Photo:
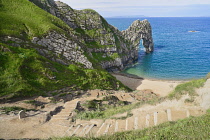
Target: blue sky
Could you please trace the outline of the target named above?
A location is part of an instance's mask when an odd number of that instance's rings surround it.
[[[68,4],[70,6],[74,9],[79,9],[77,10],[90,8],[95,10],[103,16],[105,17],[126,16],[136,16],[141,15],[153,17],[195,17],[206,16],[210,16],[210,0],[59,0],[61,1]]]

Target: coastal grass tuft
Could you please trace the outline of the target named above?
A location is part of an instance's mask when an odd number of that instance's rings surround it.
[[[152,127],[141,130],[136,130],[123,132],[112,134],[114,135],[107,135],[99,137],[81,138],[83,137],[72,137],[56,138],[52,138],[52,140],[103,140],[166,140],[175,139],[179,140],[192,139],[206,139],[204,140],[210,139],[210,124],[210,110],[208,110],[206,114],[202,116],[198,117],[191,117],[181,120],[169,122],[164,123],[157,126]]]
[[[169,99],[174,99],[172,98],[180,99],[182,95],[190,94],[188,95],[190,96],[196,96],[196,92],[195,89],[198,88],[202,87],[206,81],[205,77],[204,79],[193,80],[179,85],[168,95]]]
[[[93,69],[85,69],[72,64],[68,67],[49,60],[42,56],[38,54],[35,49],[24,49],[26,48],[8,46],[4,44],[0,44],[0,97],[7,96],[7,98],[14,97],[32,96],[39,95],[45,95],[47,91],[51,91],[59,89],[66,87],[72,87],[72,90],[76,90],[74,88],[86,90],[90,89],[123,90],[130,90],[118,81],[111,75],[105,71]]]
[[[210,73],[208,73],[206,77],[206,79],[209,79],[210,77]]]

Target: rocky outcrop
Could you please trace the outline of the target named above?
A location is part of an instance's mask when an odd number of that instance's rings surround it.
[[[85,68],[92,69],[92,64],[87,58],[84,54],[84,51],[80,45],[81,44],[76,43],[75,41],[71,40],[64,35],[60,34],[59,34],[56,32],[50,32],[47,36],[40,38],[35,37],[32,39],[32,43],[42,46],[41,48],[37,48],[38,52],[44,56],[52,60],[62,64],[67,65],[74,63],[79,64],[77,63],[84,65]]]
[[[109,25],[105,19],[95,11],[90,9],[80,10],[75,10],[66,4],[59,1],[47,0],[29,0],[41,8],[54,15],[64,21],[68,26],[72,28],[72,31],[68,32],[69,37],[64,36],[57,33],[49,33],[46,37],[40,38],[35,38],[31,41],[35,44],[38,44],[45,47],[45,48],[38,49],[40,53],[46,56],[45,52],[50,50],[54,56],[60,56],[54,60],[63,64],[68,64],[72,62],[70,61],[83,64],[87,68],[92,68],[100,66],[104,69],[111,71],[118,71],[124,69],[128,65],[132,64],[138,59],[138,55],[139,45],[141,39],[143,40],[143,44],[146,49],[147,54],[148,53],[153,51],[153,44],[152,33],[150,24],[147,20],[141,21],[138,20],[133,22],[133,24],[126,30],[121,32],[116,28],[111,25]]]
[[[122,34],[126,37],[125,38],[131,41],[135,47],[138,47],[140,43],[141,38],[143,41],[143,45],[145,48],[147,53],[149,53],[153,51],[154,50],[153,46],[154,47],[152,35],[152,30],[150,24],[147,20],[139,21],[141,20],[137,20],[132,23],[132,24],[127,30],[123,31],[122,30]]]
[[[63,34],[57,33],[56,31],[52,31],[47,34],[47,35],[40,37],[33,37],[31,41],[32,42],[22,40],[22,39],[17,38],[9,36],[1,37],[0,36],[0,40],[1,40],[11,46],[19,47],[25,45],[23,46],[31,47],[35,48],[41,55],[55,62],[65,65],[75,64],[83,67],[89,69],[93,69],[92,63],[90,62],[84,54],[84,49],[85,51],[83,44],[79,43]]]

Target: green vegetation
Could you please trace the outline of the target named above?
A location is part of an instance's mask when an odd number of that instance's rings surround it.
[[[26,49],[19,47],[14,47],[8,46],[4,44],[0,44],[0,89],[0,97],[7,95],[11,95],[9,97],[25,96],[44,95],[46,91],[50,91],[61,88],[69,86],[73,88],[82,89],[86,90],[89,89],[105,89],[110,90],[108,89],[121,90],[129,90],[112,76],[108,72],[94,69],[84,69],[72,64],[68,67],[51,61],[40,55],[33,49]]]
[[[14,36],[24,39],[29,39],[33,37],[34,36],[40,36],[50,31],[51,30],[55,30],[59,32],[65,33],[64,30],[66,31],[71,30],[71,28],[61,20],[36,6],[32,3],[27,0],[0,0],[0,24],[1,26],[0,31],[0,35],[3,36],[7,35]]]
[[[85,30],[85,33],[89,35],[91,38],[95,38],[96,36],[100,36],[100,32],[99,34],[96,29],[92,29],[90,30]]]
[[[33,105],[37,105],[37,101],[33,100],[28,100],[23,103],[25,103]]]
[[[94,119],[106,119],[110,118],[114,115],[127,112],[129,113],[131,110],[139,107],[145,104],[151,104],[153,105],[157,103],[162,101],[164,99],[162,98],[155,97],[155,98],[149,100],[143,101],[138,102],[134,104],[124,105],[123,106],[111,107],[104,110],[87,111],[83,111],[77,112],[76,118],[81,119],[87,120]]]
[[[119,58],[119,57],[118,53],[113,53],[110,57],[113,59]]]
[[[170,93],[168,97],[170,98],[168,99],[174,99],[172,98],[180,99],[182,95],[189,94],[191,96],[195,96],[196,94],[196,93],[195,89],[203,86],[206,80],[207,79],[200,79],[198,80],[194,80],[178,85],[173,92]]]
[[[99,15],[95,10],[91,9],[83,9],[82,11],[92,12],[94,14],[98,14]]]
[[[206,79],[209,79],[210,77],[210,73],[208,73],[206,77]]]
[[[9,112],[13,112],[11,111],[15,112],[23,110],[26,111],[32,111],[30,110],[36,111],[33,109],[27,109],[19,107],[13,106],[11,107],[1,107],[0,110],[0,115],[1,113],[8,114]]]
[[[198,117],[192,117],[181,120],[174,122],[168,122],[152,127],[141,130],[131,131],[116,133],[112,135],[103,136],[95,138],[94,137],[90,138],[71,137],[59,138],[51,138],[54,140],[170,140],[174,139],[178,140],[195,139],[206,139],[204,140],[210,139],[210,118],[210,111],[209,109],[208,113],[202,116]]]
[[[93,52],[92,54],[96,61],[98,62],[105,61],[109,61],[117,59],[115,58],[119,58],[119,57],[118,53],[113,53],[109,56],[106,55],[104,56],[103,57],[104,53],[95,53]]]

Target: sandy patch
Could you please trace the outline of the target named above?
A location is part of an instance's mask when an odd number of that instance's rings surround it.
[[[119,74],[111,74],[116,77],[116,79],[120,81],[125,85],[132,89],[133,90],[144,90],[149,89],[153,91],[155,93],[163,97],[168,95],[170,92],[174,90],[177,85],[186,82],[184,81],[168,81],[154,80],[144,79],[137,76],[135,77],[137,78],[130,76],[132,77],[128,76]]]
[[[182,82],[180,81],[165,81],[151,80],[145,79],[141,82],[143,83],[141,84],[135,89],[140,90],[151,89],[154,93],[159,94],[161,96],[166,96],[175,89],[175,87],[179,84],[183,83],[183,80]]]

